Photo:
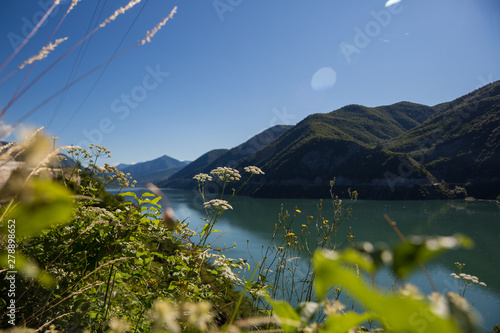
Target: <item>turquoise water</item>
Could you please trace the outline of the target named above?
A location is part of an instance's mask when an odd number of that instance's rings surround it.
[[[493,202],[477,201],[375,201],[357,200],[352,207],[352,215],[337,234],[339,241],[345,238],[350,225],[356,241],[383,242],[396,245],[400,241],[397,235],[384,218],[385,213],[393,220],[404,235],[451,235],[458,232],[467,235],[475,241],[475,247],[471,250],[461,249],[447,252],[425,265],[437,290],[443,293],[450,291],[458,292],[458,286],[450,274],[457,271],[454,262],[466,263],[463,272],[474,275],[487,284],[487,287],[475,286],[468,287],[465,296],[483,317],[484,330],[490,330],[494,324],[500,323],[500,242],[500,204]],[[225,233],[218,238],[214,244],[231,248],[226,252],[227,257],[261,260],[262,246],[268,246],[282,203],[285,210],[293,212],[297,207],[301,212],[292,223],[298,231],[308,215],[318,216],[317,204],[320,200],[298,199],[260,199],[245,197],[235,197],[231,202],[234,210],[225,212],[216,228]],[[178,219],[189,221],[191,229],[200,231],[205,222],[200,219],[205,216],[199,196],[193,191],[166,189],[164,191]],[[417,285],[426,294],[433,292],[429,283],[422,271],[416,271],[409,279],[410,283]],[[328,219],[332,211],[330,201],[325,200],[323,204],[323,216]],[[378,280],[383,284],[390,278],[389,271],[378,275]]]

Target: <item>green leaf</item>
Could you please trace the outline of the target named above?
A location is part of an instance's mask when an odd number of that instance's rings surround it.
[[[7,252],[0,252],[0,267],[3,267],[11,271],[16,271],[18,272],[27,278],[31,279],[32,278],[36,279],[39,283],[46,287],[51,287],[55,284],[55,280],[53,276],[46,272],[42,271],[34,260],[31,260],[20,252],[16,252],[14,262],[8,260],[12,260],[12,255],[10,258]],[[10,264],[14,264],[13,268]]]
[[[348,262],[352,264],[357,265],[368,272],[373,273],[374,273],[376,268],[373,262],[373,260],[368,254],[364,253],[362,253],[354,249],[350,248],[348,249],[342,253],[341,258],[343,261]]]
[[[206,223],[201,233],[201,235],[204,235],[208,230],[210,226],[211,225],[207,223],[207,225]]]
[[[139,251],[136,253],[136,257],[140,257],[148,254],[148,251]]]
[[[15,233],[16,237],[32,236],[49,227],[66,222],[71,217],[73,210],[73,203],[72,194],[62,185],[56,182],[38,179],[34,179],[27,185],[27,189],[19,196],[23,199],[8,213],[7,220],[15,220]]]
[[[319,331],[322,333],[342,333],[349,332],[351,328],[355,328],[360,324],[375,317],[374,313],[364,313],[360,314],[353,312],[348,312],[344,314],[337,314],[331,315],[326,319],[324,327]]]
[[[412,237],[406,242],[400,244],[393,250],[393,270],[398,276],[403,278],[409,274],[412,270],[420,264],[425,262],[435,257],[445,251],[451,249],[455,249],[460,247],[471,248],[473,245],[473,241],[469,238],[463,235],[458,234],[453,236],[425,237],[416,236]]]
[[[287,302],[283,301],[274,301],[268,298],[269,302],[273,308],[274,314],[277,318],[278,322],[285,333],[291,332],[295,332],[301,325],[300,316]]]
[[[144,203],[146,203],[154,205],[158,207],[160,207],[162,206],[157,203],[161,200],[161,197],[157,197],[151,200],[149,199],[144,200]]]
[[[316,252],[313,258],[313,263],[315,271],[315,285],[317,294],[321,298],[325,296],[329,288],[334,284],[341,284],[347,289],[370,310],[374,312],[385,327],[391,331],[413,332],[424,331],[446,333],[444,332],[454,333],[459,331],[457,326],[451,317],[443,318],[433,313],[428,304],[423,301],[401,295],[393,294],[386,295],[385,292],[381,293],[377,290],[364,283],[350,268],[346,268],[341,256],[337,252],[324,250]]]
[[[137,200],[138,202],[139,200],[136,194],[137,193],[132,192],[128,191],[130,192],[120,193],[119,195],[124,197],[129,196],[130,196]]]

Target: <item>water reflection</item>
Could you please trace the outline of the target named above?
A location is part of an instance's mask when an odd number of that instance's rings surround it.
[[[484,317],[484,325],[488,330],[499,321],[500,307],[500,264],[498,254],[500,250],[500,205],[494,202],[478,201],[369,201],[359,200],[353,204],[352,215],[347,223],[338,231],[337,238],[338,242],[345,240],[350,225],[356,241],[384,242],[393,245],[401,241],[384,219],[384,214],[389,215],[404,235],[451,235],[458,232],[467,235],[475,241],[474,250],[459,250],[447,252],[426,265],[439,292],[458,291],[458,286],[449,273],[456,272],[454,262],[466,263],[464,272],[478,276],[479,280],[486,283],[488,287],[472,286],[467,290],[466,297],[479,311]],[[300,230],[301,226],[306,220],[306,216],[318,216],[318,200],[290,199],[260,199],[245,197],[236,197],[230,202],[235,211],[226,211],[216,228],[226,233],[216,235],[211,239],[215,246],[226,247],[236,246],[228,250],[227,256],[258,261],[262,259],[262,253],[269,243],[273,230],[282,206],[291,213],[297,208],[302,212],[294,219],[292,227],[296,230]],[[175,212],[178,219],[189,221],[191,229],[199,232],[205,222],[200,219],[206,216],[193,192],[168,189],[164,189],[165,193]],[[427,294],[432,291],[423,273],[417,271],[409,280]],[[327,219],[332,220],[332,206],[328,201],[324,201],[322,214]],[[378,275],[378,283],[385,284],[391,279],[389,271]],[[138,189],[139,194],[144,190]]]

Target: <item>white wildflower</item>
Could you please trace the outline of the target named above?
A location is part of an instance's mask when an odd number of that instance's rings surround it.
[[[153,309],[151,314],[158,324],[162,326],[165,325],[168,330],[174,333],[181,333],[181,328],[178,322],[178,319],[180,315],[179,311],[173,306],[168,302],[164,300],[156,300],[153,304]]]
[[[30,58],[22,63],[18,68],[19,70],[32,63],[36,61],[39,61],[47,57],[50,52],[54,50],[57,46],[69,38],[67,37],[64,38],[56,39],[55,43],[50,43],[42,48],[38,54]]]
[[[237,181],[241,179],[241,176],[238,170],[233,169],[228,167],[219,167],[209,172],[213,175],[214,175],[218,176],[220,180],[224,182],[233,181]]]
[[[423,299],[423,295],[421,294],[419,290],[415,285],[409,283],[405,285],[403,289],[400,290],[401,294],[408,297],[419,300]]]
[[[248,166],[244,168],[245,171],[253,174],[265,174],[261,169],[255,166]]]
[[[130,327],[129,323],[125,320],[120,318],[112,318],[109,322],[110,332],[115,332],[119,333],[127,331]]]
[[[189,314],[188,323],[195,327],[202,332],[206,331],[208,327],[212,320],[213,316],[210,311],[212,306],[209,302],[203,301],[195,303],[190,303],[186,304],[186,309]]]
[[[212,181],[212,177],[207,174],[203,173],[201,173],[196,175],[192,178],[200,182]]]
[[[339,301],[335,300],[332,301],[328,301],[328,302],[324,307],[324,313],[328,316],[336,314],[343,313],[343,310],[347,307]]]
[[[457,306],[463,310],[463,311],[468,312],[471,310],[471,307],[464,297],[462,297],[456,293],[450,292],[447,295],[449,300],[451,301]]]
[[[449,310],[447,302],[445,297],[441,294],[437,292],[434,292],[427,297],[430,301],[430,307],[432,312],[437,315],[444,318],[448,316],[449,314]]]
[[[225,210],[229,209],[233,209],[233,207],[225,200],[217,199],[213,199],[209,201],[204,203],[204,208],[208,209],[208,208],[212,207],[213,208]]]

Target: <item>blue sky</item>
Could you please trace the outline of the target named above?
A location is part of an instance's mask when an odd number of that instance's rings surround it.
[[[112,151],[111,164],[130,163],[153,159],[165,154],[181,160],[193,160],[211,149],[234,147],[263,130],[277,124],[295,124],[310,114],[329,112],[349,104],[376,106],[405,101],[433,105],[459,97],[488,82],[500,80],[500,2],[496,0],[405,0],[388,7],[385,0],[318,0],[314,1],[282,0],[265,1],[234,0],[198,1],[142,0],[139,4],[93,35],[89,41],[66,56],[7,110],[0,123],[3,128],[16,123],[31,110],[71,81],[71,72],[76,79],[113,55],[135,44],[177,5],[179,11],[156,35],[150,43],[136,47],[111,63],[104,72],[98,70],[53,99],[24,120],[17,128],[45,126],[47,134],[58,136],[58,145],[99,143]],[[69,37],[45,59],[37,63],[27,81],[34,78],[118,8],[129,2],[120,0],[82,0],[67,17],[51,40]],[[0,65],[8,58],[23,35],[29,32],[52,0],[6,1],[0,3]],[[0,80],[43,47],[69,5],[66,0],[0,74]],[[0,84],[0,108],[6,106],[29,70],[29,65]]]

